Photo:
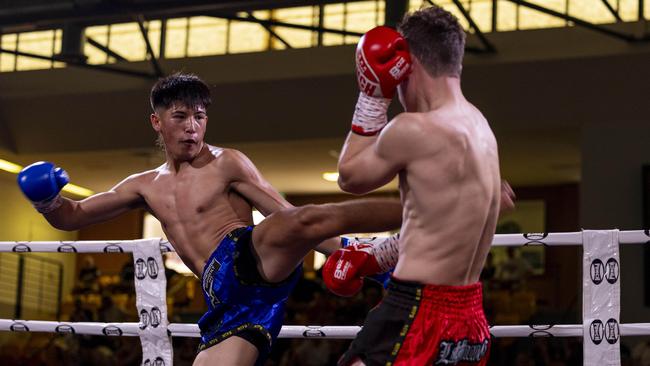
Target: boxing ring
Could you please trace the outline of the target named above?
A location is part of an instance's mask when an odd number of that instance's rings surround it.
[[[583,337],[584,365],[620,365],[620,336],[650,336],[650,323],[620,324],[620,267],[619,246],[631,244],[650,244],[650,230],[625,231],[611,230],[586,230],[581,232],[553,233],[504,234],[495,236],[492,246],[528,246],[532,245],[553,246],[583,246],[583,295],[583,324],[563,324],[491,326],[490,333],[495,337]],[[126,241],[18,242],[0,242],[0,252],[126,253],[132,253],[135,269],[134,278],[139,322],[119,323],[69,322],[0,319],[0,331],[17,332],[44,332],[64,334],[81,334],[107,336],[125,336],[140,337],[143,350],[143,365],[171,365],[173,361],[171,342],[171,337],[200,337],[197,324],[169,323],[167,319],[166,292],[166,283],[162,253],[174,251],[169,241],[158,239],[143,239]],[[352,339],[361,328],[357,326],[304,326],[288,325],[282,327],[279,338],[319,338]]]

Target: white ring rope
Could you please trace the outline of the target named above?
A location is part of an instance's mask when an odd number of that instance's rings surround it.
[[[65,334],[80,334],[110,336],[138,336],[139,323],[132,322],[128,323],[71,322],[41,321],[19,320],[0,319],[0,331],[27,332],[41,332]],[[541,337],[545,336],[562,337],[583,337],[583,324],[563,324],[561,325],[526,325],[494,326],[490,328],[490,333],[497,338],[506,337]],[[278,338],[317,338],[340,339],[353,339],[362,328],[358,326],[303,326],[292,325],[283,327]],[[179,337],[200,337],[198,324],[170,323],[168,328],[172,336]],[[631,323],[629,324],[620,324],[620,336],[645,336],[650,335],[650,323]]]
[[[107,241],[0,241],[0,252],[52,252],[75,253],[99,253],[104,252],[108,253],[133,252],[134,248],[141,240],[110,240]],[[567,232],[565,233],[536,233],[514,234],[499,234],[495,235],[492,245],[497,246],[547,245],[552,246],[583,245],[583,232]],[[649,230],[619,231],[619,244],[641,244],[650,243],[650,234]],[[169,241],[160,239],[161,252],[170,252],[174,250]]]
[[[601,364],[620,366],[620,336],[641,336],[650,335],[650,323],[620,324],[619,245],[624,244],[650,244],[650,229],[630,231],[608,230],[585,230],[580,232],[507,234],[495,235],[492,245],[509,247],[533,245],[554,246],[579,245],[583,247],[583,324],[533,325],[494,326],[490,328],[491,335],[498,337],[583,337],[584,365]],[[0,242],[0,252],[124,253],[132,252],[136,266],[140,263],[141,277],[135,276],[139,280],[150,278],[162,288],[162,296],[150,296],[146,302],[137,303],[141,318],[140,323],[66,323],[54,321],[39,321],[0,319],[0,331],[73,333],[112,336],[139,336],[143,345],[143,360],[145,351],[157,360],[166,357],[172,363],[171,336],[184,337],[200,337],[197,324],[167,324],[164,289],[166,282],[164,276],[157,276],[158,268],[164,265],[158,252],[173,252],[173,248],[168,241],[160,239],[141,239],[137,240],[93,241],[8,241]],[[357,326],[283,326],[279,338],[326,338],[353,339],[361,328]],[[136,281],[136,295],[143,296],[144,284]],[[149,317],[156,309],[163,317]],[[161,339],[166,342],[164,346],[156,346]]]

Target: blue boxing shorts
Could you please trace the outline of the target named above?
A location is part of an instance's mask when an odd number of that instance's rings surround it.
[[[298,266],[286,280],[276,283],[271,283],[264,280],[257,269],[257,263],[252,250],[252,234],[254,226],[237,228],[225,236],[208,260],[202,275],[202,287],[208,310],[201,318],[198,323],[201,335],[200,351],[212,346],[232,336],[238,336],[252,343],[259,350],[259,356],[255,365],[262,365],[269,353],[272,344],[280,332],[284,316],[285,303],[291,291],[302,274],[302,265]]]

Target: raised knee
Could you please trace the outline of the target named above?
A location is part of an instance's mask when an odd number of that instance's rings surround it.
[[[290,215],[289,220],[289,224],[287,230],[300,237],[306,238],[312,236],[318,232],[318,229],[322,224],[326,218],[325,210],[322,205],[309,204],[304,206],[292,208],[286,212]]]
[[[311,204],[302,206],[297,214],[297,220],[300,226],[308,229],[312,229],[323,224],[329,217],[328,212],[327,205],[320,205]]]

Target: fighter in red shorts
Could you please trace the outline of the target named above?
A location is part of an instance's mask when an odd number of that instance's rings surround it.
[[[360,195],[381,186],[398,176],[403,207],[403,224],[399,240],[383,241],[381,245],[356,245],[336,252],[326,263],[324,274],[328,287],[335,293],[349,295],[358,289],[361,277],[396,266],[385,299],[368,314],[363,328],[338,365],[486,365],[489,353],[490,335],[482,307],[482,294],[479,276],[490,248],[500,208],[513,204],[510,188],[500,178],[497,142],[485,118],[462,94],[460,80],[465,40],[465,34],[455,17],[439,7],[433,6],[407,15],[400,24],[398,32],[386,27],[374,28],[362,38],[357,48],[357,74],[361,91],[352,122],[352,130],[345,143],[339,161],[339,186],[346,191]],[[396,89],[405,112],[388,121],[386,111]]]

